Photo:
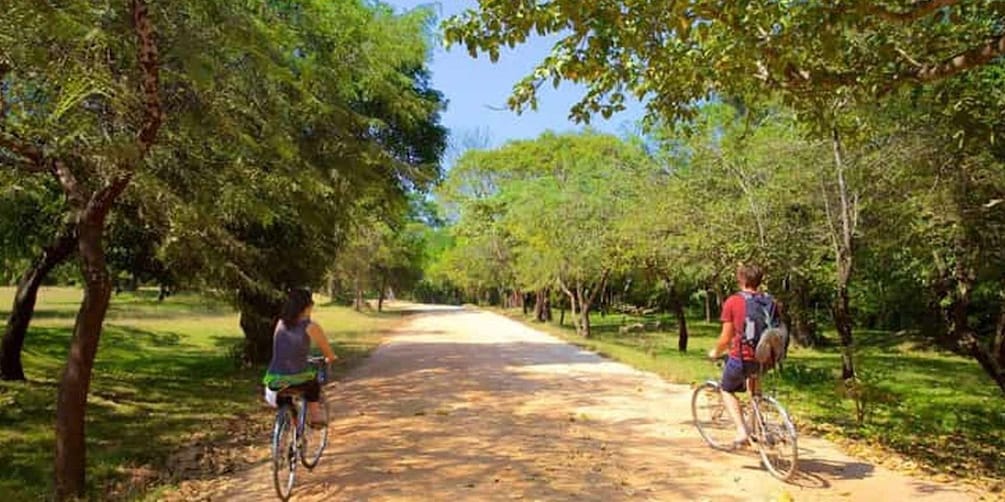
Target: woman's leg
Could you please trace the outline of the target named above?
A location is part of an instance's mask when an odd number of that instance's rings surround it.
[[[308,410],[310,417],[310,422],[314,424],[321,424],[325,423],[325,417],[321,410],[320,395],[321,390],[320,385],[315,379],[302,385],[305,398],[308,404]]]

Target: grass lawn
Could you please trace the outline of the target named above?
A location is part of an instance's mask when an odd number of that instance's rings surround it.
[[[988,482],[1003,489],[1001,480],[1005,479],[1005,397],[974,361],[952,354],[931,349],[909,334],[856,330],[856,363],[861,378],[872,390],[871,410],[863,426],[857,423],[854,402],[840,394],[840,355],[837,348],[803,349],[793,346],[783,372],[767,378],[766,387],[773,390],[794,416],[803,431],[809,430],[838,439],[855,439],[857,444],[874,446],[899,453],[927,473]],[[620,325],[646,321],[651,327],[658,317],[645,319],[617,314],[602,317],[597,313],[592,319],[594,331],[592,339],[583,339],[575,334],[568,319],[565,326],[532,324],[566,340],[638,368],[654,372],[673,382],[692,383],[718,377],[721,372],[705,359],[721,328],[719,324],[689,321],[690,349],[685,355],[677,351],[676,323],[668,317],[660,319],[665,331],[644,333],[618,334]],[[506,315],[529,322],[520,311],[507,311]],[[837,339],[836,333],[825,333],[832,341]]]
[[[87,415],[87,449],[89,493],[93,499],[132,497],[142,495],[127,486],[137,467],[154,472],[162,470],[169,455],[197,438],[218,437],[226,433],[227,422],[237,417],[265,413],[261,408],[259,384],[263,368],[240,368],[234,356],[242,340],[237,314],[227,304],[192,295],[173,296],[159,304],[154,290],[114,295],[96,359]],[[51,495],[54,410],[58,375],[66,357],[72,326],[81,295],[79,288],[47,288],[41,292],[36,314],[25,343],[24,364],[29,383],[0,382],[0,466],[0,492],[9,500],[43,500]],[[397,315],[359,314],[344,307],[317,307],[314,318],[325,327],[337,353],[347,362],[365,355],[380,342],[381,333],[395,322]],[[0,288],[0,313],[6,321],[13,295],[12,288]]]

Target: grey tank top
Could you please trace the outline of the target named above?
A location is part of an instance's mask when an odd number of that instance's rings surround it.
[[[307,319],[300,321],[291,327],[287,327],[283,321],[279,321],[274,335],[272,359],[268,369],[269,373],[280,375],[292,375],[307,371],[310,346],[310,338],[306,331],[311,321]]]

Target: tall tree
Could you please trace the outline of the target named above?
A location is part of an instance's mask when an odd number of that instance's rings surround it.
[[[67,364],[61,374],[56,412],[55,485],[58,500],[83,494],[85,483],[84,413],[94,360],[111,291],[103,244],[106,218],[116,200],[122,194],[153,145],[162,122],[158,48],[150,13],[144,0],[133,0],[120,8],[69,17],[47,5],[14,4],[9,10],[11,22],[3,23],[1,29],[21,41],[7,58],[15,75],[7,93],[18,98],[4,106],[5,115],[0,136],[0,147],[20,162],[26,171],[51,175],[59,182],[71,209],[84,281],[84,297],[75,324]],[[109,140],[87,143],[80,133],[104,129]],[[24,33],[18,20],[39,28],[38,32]],[[108,38],[86,36],[96,27],[106,31]],[[134,41],[132,58],[125,50],[131,37]]]

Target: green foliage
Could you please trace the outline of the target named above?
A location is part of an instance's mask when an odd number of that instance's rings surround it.
[[[609,0],[586,3],[569,0],[547,2],[486,2],[444,22],[447,43],[463,45],[473,57],[483,53],[496,61],[502,48],[524,43],[532,36],[555,34],[560,36],[552,51],[530,75],[516,85],[509,104],[517,110],[537,107],[537,89],[542,85],[569,81],[587,85],[587,94],[570,111],[575,120],[588,120],[591,115],[610,115],[624,109],[626,99],[633,97],[646,101],[652,121],[689,116],[698,104],[717,94],[752,99],[776,91],[802,111],[816,115],[835,96],[870,98],[900,87],[939,80],[991,62],[1005,52],[1005,28],[1001,22],[1005,7],[993,0],[970,2],[857,1],[845,2],[729,2],[694,0],[669,3],[655,0],[629,2]]]
[[[612,136],[587,131],[579,134],[545,134],[535,140],[512,142],[495,151],[470,151],[458,160],[445,183],[443,198],[460,215],[453,229],[457,243],[443,254],[438,273],[475,296],[492,289],[531,291],[554,287],[580,302],[585,300],[591,291],[602,288],[605,277],[622,266],[620,249],[625,243],[618,231],[620,222],[631,217],[638,209],[631,207],[638,180],[655,177],[655,165],[642,148]]]

